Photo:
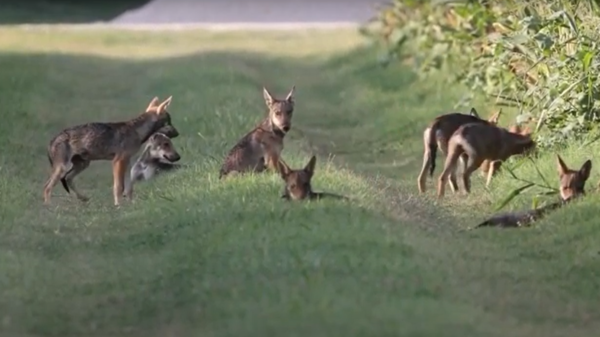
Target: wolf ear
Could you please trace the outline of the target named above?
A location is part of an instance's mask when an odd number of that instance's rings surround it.
[[[582,179],[587,180],[589,177],[591,172],[592,164],[591,160],[588,159],[582,166],[579,171],[579,174],[584,178]]]
[[[275,100],[271,93],[263,85],[263,95],[266,105],[268,106],[272,105],[272,104]]]
[[[166,109],[170,104],[172,100],[172,96],[169,96],[166,100],[161,103],[156,109],[156,114],[160,114],[166,110]]]
[[[290,91],[286,97],[286,101],[290,102],[294,102],[295,86],[296,85],[293,85]]]
[[[567,174],[569,171],[569,169],[560,156],[560,155],[557,154],[557,166],[559,173],[561,176]]]
[[[157,106],[159,99],[158,97],[154,97],[150,102],[147,108],[146,107],[146,112],[148,112],[152,110]]]
[[[472,107],[469,113],[471,116],[478,117],[479,119],[479,115],[477,111],[474,107]]]
[[[496,124],[498,124],[499,119],[502,113],[502,109],[500,109],[489,118],[489,122]]]
[[[314,173],[316,162],[316,156],[313,155],[310,159],[306,166],[305,165],[304,171],[308,173],[311,178]]]
[[[284,178],[284,181],[291,172],[291,170],[289,166],[280,158],[277,163],[277,168],[283,180]]]

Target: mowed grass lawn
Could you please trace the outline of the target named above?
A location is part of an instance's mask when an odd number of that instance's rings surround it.
[[[247,33],[97,31],[60,29],[32,30],[1,28],[0,33],[0,149],[0,330],[3,336],[546,336],[591,336],[600,330],[599,227],[596,223],[598,197],[594,195],[560,210],[530,229],[459,232],[484,218],[510,190],[520,185],[503,172],[487,191],[477,173],[471,197],[449,195],[442,201],[416,195],[416,179],[421,163],[422,129],[432,117],[451,110],[461,92],[440,81],[419,82],[409,66],[396,65],[382,70],[374,63],[375,55],[354,31],[251,32]],[[84,122],[125,120],[141,112],[155,95],[163,99],[173,94],[170,112],[181,136],[173,141],[190,168],[135,187],[135,203],[126,202],[118,209],[112,206],[112,180],[109,162],[96,162],[77,179],[79,188],[93,198],[84,205],[57,186],[50,207],[42,207],[42,186],[50,171],[45,151],[48,140],[64,127]],[[218,181],[218,170],[226,151],[264,116],[262,84],[281,97],[295,84],[297,89],[295,119],[283,155],[293,168],[303,166],[314,152],[318,157],[314,188],[353,197],[352,202],[326,201],[288,204],[279,199],[283,181],[274,173]],[[562,152],[566,162],[576,168],[600,149],[595,145],[582,149],[572,146]],[[558,185],[553,153],[543,153],[537,164],[552,186]],[[531,162],[514,169],[521,177],[540,181]],[[533,190],[508,206],[515,209],[529,207]],[[492,112],[491,102],[476,106],[482,113]],[[599,176],[595,167],[588,185],[594,188]],[[440,155],[435,178],[444,162]]]

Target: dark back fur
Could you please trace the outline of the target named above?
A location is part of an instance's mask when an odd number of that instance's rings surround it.
[[[438,142],[447,142],[452,135],[460,126],[471,123],[477,123],[492,124],[489,121],[482,119],[477,116],[471,114],[453,113],[446,114],[437,117],[429,124],[430,136],[428,144],[431,165],[430,166],[429,175],[432,177],[436,167],[436,161]]]

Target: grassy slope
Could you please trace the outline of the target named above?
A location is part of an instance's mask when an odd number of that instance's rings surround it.
[[[415,196],[416,175],[421,162],[421,131],[427,120],[451,107],[459,93],[437,82],[417,82],[409,69],[382,70],[373,66],[371,55],[359,48],[361,41],[353,32],[260,33],[260,37],[239,33],[44,32],[0,30],[0,99],[4,121],[0,126],[0,190],[0,314],[2,335],[97,336],[236,336],[295,335],[396,336],[588,336],[599,328],[597,265],[600,232],[594,224],[596,196],[559,211],[530,230],[458,232],[491,211],[491,206],[518,184],[501,175],[486,192],[478,177],[472,197],[450,196],[440,204],[428,197]],[[41,187],[48,174],[44,145],[51,136],[65,126],[86,121],[123,119],[144,108],[152,96],[174,95],[171,113],[182,136],[175,141],[190,169],[136,187],[137,202],[115,211],[112,206],[110,169],[107,163],[96,163],[79,178],[79,187],[94,198],[87,206],[76,202],[57,187],[51,209],[41,207]],[[288,205],[277,198],[282,184],[275,174],[218,182],[217,171],[223,154],[239,136],[259,120],[264,110],[260,90],[262,83],[281,95],[294,83],[298,91],[294,129],[284,155],[293,166],[303,165],[311,151],[320,153],[314,187],[354,196],[357,200],[351,204],[332,201]],[[557,183],[553,158],[547,153],[538,163],[553,185]],[[572,148],[564,153],[566,162],[580,165],[587,153]],[[518,175],[535,177],[532,165],[519,167]],[[510,207],[526,207],[526,197]],[[327,161],[328,153],[336,154],[332,163]]]

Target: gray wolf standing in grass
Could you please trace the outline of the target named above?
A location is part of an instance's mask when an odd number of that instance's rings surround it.
[[[114,204],[118,206],[124,190],[125,180],[129,166],[130,158],[136,154],[144,142],[153,134],[165,126],[171,126],[171,117],[167,109],[172,100],[171,96],[161,103],[156,96],[142,114],[128,121],[107,123],[90,123],[74,126],[63,130],[50,141],[47,152],[52,169],[52,173],[45,184],[43,195],[45,204],[49,204],[52,189],[59,180],[67,192],[73,191],[79,200],[87,202],[88,198],[75,187],[74,178],[89,167],[91,161],[102,160],[111,160],[113,173],[113,188]],[[127,197],[132,199],[133,189],[128,191]]]

